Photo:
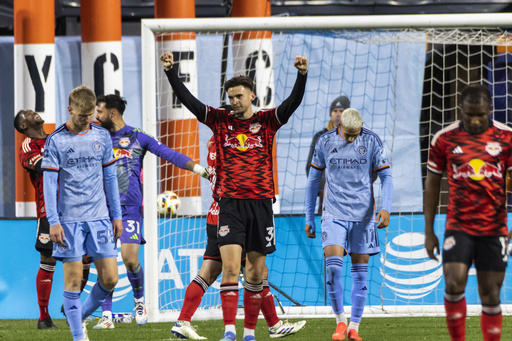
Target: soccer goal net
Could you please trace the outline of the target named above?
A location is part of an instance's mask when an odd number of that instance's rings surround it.
[[[459,118],[458,95],[466,84],[479,83],[489,86],[493,96],[494,118],[512,126],[512,118],[509,106],[512,94],[511,35],[504,27],[512,27],[512,17],[508,14],[466,14],[460,15],[228,18],[220,19],[158,19],[142,21],[143,129],[168,145],[206,166],[207,150],[206,143],[213,133],[204,125],[199,123],[174,96],[158,59],[162,52],[173,52],[179,77],[195,96],[208,106],[219,107],[229,103],[221,85],[234,75],[248,75],[254,79],[256,96],[254,109],[278,106],[290,93],[296,78],[293,61],[296,54],[309,57],[308,79],[304,99],[287,124],[279,130],[276,139],[274,173],[276,189],[275,219],[277,251],[267,257],[271,290],[276,297],[278,312],[289,316],[324,316],[332,312],[325,288],[324,264],[320,238],[308,239],[304,232],[304,199],[307,180],[306,166],[313,136],[328,125],[331,102],[339,96],[349,97],[351,106],[361,112],[365,126],[380,135],[391,158],[394,192],[391,223],[387,229],[379,231],[380,254],[370,258],[366,313],[416,315],[442,314],[444,285],[441,262],[430,261],[424,249],[422,201],[428,148],[431,137],[441,128]],[[176,169],[153,156],[147,156],[144,165],[144,186],[146,298],[151,321],[175,320],[183,303],[186,287],[198,273],[206,243],[206,217],[212,198],[208,181]],[[196,318],[221,318],[218,281],[205,294]],[[165,191],[174,191],[182,202],[175,214],[159,215],[156,210],[166,203],[156,202],[157,195]],[[480,312],[475,271],[471,268],[466,293],[470,313]],[[443,241],[447,188],[444,182],[435,229],[439,239]],[[508,269],[502,294],[503,312],[510,315],[512,298],[511,273]],[[343,275],[346,292],[351,291],[350,258],[346,256]],[[377,207],[381,207],[380,184],[378,179],[374,185]],[[242,137],[234,144],[242,151],[246,142]],[[350,294],[345,294],[345,305],[350,311]],[[315,223],[320,229],[320,215]]]

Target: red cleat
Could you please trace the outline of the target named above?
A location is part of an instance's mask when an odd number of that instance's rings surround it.
[[[358,334],[358,332],[354,329],[350,329],[348,332],[348,339],[351,340],[359,340],[359,341],[363,340]]]
[[[345,340],[347,329],[347,324],[343,322],[339,322],[337,325],[335,332],[332,336],[332,340],[336,341],[340,341]]]

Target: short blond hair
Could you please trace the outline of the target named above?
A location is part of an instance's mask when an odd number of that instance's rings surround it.
[[[341,116],[340,120],[340,124],[344,127],[350,129],[358,129],[362,127],[363,123],[361,114],[357,110],[352,108],[347,108],[349,109],[344,110]]]
[[[82,85],[77,87],[72,90],[69,96],[69,105],[81,113],[88,113],[95,110],[96,104],[96,97],[93,91],[85,85]]]

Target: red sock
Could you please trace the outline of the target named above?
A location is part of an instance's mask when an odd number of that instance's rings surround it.
[[[452,341],[465,341],[465,329],[466,307],[466,302],[465,297],[463,299],[457,302],[448,302],[445,298],[444,302],[446,314],[446,319],[449,333]]]
[[[237,310],[239,293],[238,292],[238,283],[237,282],[233,283],[222,283],[220,289],[220,293],[222,306],[224,325],[235,325],[236,321],[236,314]]]
[[[90,262],[89,264],[83,264],[83,274],[82,279],[80,292],[82,292],[84,289],[87,283],[89,275],[91,264],[90,266]]]
[[[263,315],[269,327],[273,326],[279,322],[280,320],[277,315],[273,296],[268,286],[264,286],[262,293],[261,310]]]
[[[179,316],[178,320],[182,321],[186,321],[190,322],[192,317],[200,304],[203,296],[208,286],[204,280],[198,274],[194,279],[189,285],[186,290],[183,306]],[[206,289],[202,287],[203,283],[206,287]]]
[[[41,321],[49,317],[50,317],[48,310],[48,305],[52,287],[53,277],[54,271],[47,271],[39,268],[36,278],[36,286],[38,298],[38,303],[40,310],[40,319]],[[54,269],[54,265],[50,267]]]
[[[481,327],[484,341],[499,341],[501,337],[502,325],[502,315],[501,313],[493,315],[486,314],[485,312],[482,312],[481,319]]]
[[[244,327],[250,329],[255,329],[257,322],[259,313],[261,308],[262,296],[262,283],[258,284],[253,284],[246,281],[246,287],[244,291],[244,312],[245,314]]]

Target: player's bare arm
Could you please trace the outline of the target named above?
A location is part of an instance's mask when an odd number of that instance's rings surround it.
[[[58,224],[50,227],[50,237],[51,241],[60,245],[64,245],[65,235],[64,231],[61,225],[59,224]]]
[[[382,210],[378,213],[377,217],[377,221],[378,223],[377,228],[380,229],[385,228],[389,226],[390,219],[390,215],[388,211],[384,210]]]
[[[439,241],[434,232],[434,226],[435,212],[438,205],[441,182],[441,175],[428,171],[425,183],[424,205],[425,225],[425,248],[430,259],[438,260],[436,254],[439,254],[440,250],[439,245]]]
[[[316,233],[312,226],[308,224],[305,225],[305,230],[307,237],[312,239],[316,238]]]
[[[174,65],[173,54],[169,52],[165,52],[167,53],[163,53],[160,57],[161,62],[165,70],[167,71],[171,69],[172,69],[173,65]]]
[[[120,238],[122,234],[123,230],[122,220],[113,220],[112,222],[114,235],[115,239],[116,240]]]
[[[303,56],[296,56],[295,58],[294,65],[302,75],[305,75],[307,73],[308,65],[308,58]]]

